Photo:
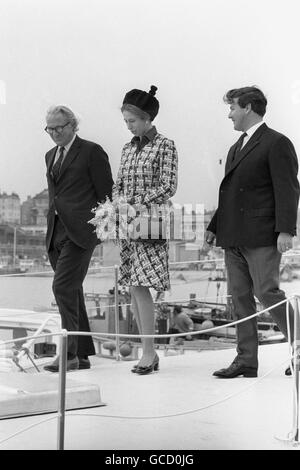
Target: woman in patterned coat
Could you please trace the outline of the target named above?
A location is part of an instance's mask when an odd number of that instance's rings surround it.
[[[155,96],[156,87],[152,86],[149,93],[136,89],[129,91],[125,96],[121,110],[126,124],[129,130],[135,136],[123,148],[120,166],[114,192],[115,198],[123,196],[127,202],[138,211],[152,213],[154,209],[159,210],[168,206],[168,200],[175,194],[177,187],[177,152],[173,141],[158,133],[152,122],[158,112],[159,103]],[[132,307],[140,334],[149,335],[155,334],[155,325],[154,304],[150,288],[160,292],[168,290],[170,286],[168,263],[168,239],[157,240],[149,239],[134,240],[131,238],[121,240],[120,257],[120,285],[129,286],[132,300]],[[143,375],[158,369],[158,357],[155,351],[153,338],[143,338],[142,343],[143,354],[138,364],[131,371]]]

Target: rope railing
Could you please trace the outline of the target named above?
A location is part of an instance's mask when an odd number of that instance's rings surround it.
[[[114,307],[116,331],[114,333],[102,332],[85,332],[60,330],[59,332],[41,333],[51,316],[39,328],[33,336],[4,341],[0,344],[0,350],[10,344],[15,344],[22,341],[25,343],[18,353],[20,358],[37,339],[56,336],[59,336],[60,346],[59,381],[59,395],[58,418],[57,443],[57,449],[64,449],[65,411],[65,401],[67,350],[67,336],[85,336],[89,335],[95,338],[112,337],[116,339],[116,360],[120,360],[119,343],[119,338],[166,338],[186,336],[187,333],[159,334],[147,335],[119,333],[119,307],[125,305],[127,306],[131,304],[123,304],[119,302],[118,281],[118,266],[113,267],[105,267],[105,269],[114,268],[115,275],[114,280],[115,289],[114,296],[114,304],[107,305],[107,307]],[[261,315],[285,303],[289,336],[290,332],[288,309],[289,302],[294,298],[295,304],[296,318],[298,319],[299,312],[298,307],[298,301],[299,297],[296,293],[290,297],[274,305],[259,311],[249,317],[214,327],[189,332],[189,335],[199,335],[214,332],[223,328],[228,328],[252,319]],[[290,442],[299,444],[299,421],[298,417],[299,403],[299,395],[298,382],[299,374],[298,347],[300,343],[297,336],[294,342],[296,346],[294,348],[294,369],[290,360],[291,369],[294,377],[294,417],[293,430],[289,439]],[[163,299],[156,302],[158,304],[166,304],[169,302]],[[200,260],[205,263],[212,261],[224,261],[223,260]],[[296,335],[299,327],[299,320],[298,325],[294,330]],[[221,298],[227,298],[231,296],[218,296]],[[190,299],[190,301],[199,301],[199,299]],[[192,264],[189,262],[182,262],[182,264]],[[93,309],[97,309],[96,305]],[[27,312],[33,313],[31,310]],[[207,296],[204,301],[207,301]]]
[[[125,337],[130,338],[134,337],[139,338],[165,338],[185,336],[186,333],[155,335],[135,335],[119,333],[95,332],[88,332],[70,331],[62,330],[57,332],[38,334],[41,330],[41,326],[36,334],[30,337],[19,338],[2,342],[1,349],[10,344],[25,340],[32,345],[38,338],[44,338],[50,336],[60,336],[59,389],[58,429],[57,442],[57,449],[64,449],[65,413],[66,374],[67,352],[67,337],[74,335],[80,336],[83,335],[90,335],[94,337],[100,336],[124,338]],[[294,361],[294,368],[291,363],[292,371],[294,378],[294,418],[293,429],[290,434],[290,437],[285,440],[293,443],[299,445],[299,419],[298,415],[299,409],[299,388],[298,386],[299,372],[298,348],[300,343],[298,338],[299,318],[298,320],[299,312],[298,305],[299,295],[294,294],[288,298],[250,316],[240,320],[234,321],[228,324],[193,332],[190,334],[202,334],[207,333],[238,324],[249,320],[275,308],[285,303],[288,328],[289,335],[290,335],[289,314],[289,303],[293,298],[295,302],[295,324],[296,328],[295,332]],[[134,419],[134,417],[128,417],[128,419]],[[288,342],[291,344],[290,337]],[[47,322],[44,322],[44,328],[45,326]],[[199,409],[193,411],[199,411]]]
[[[22,343],[21,349],[16,355],[14,359],[15,362],[18,367],[22,368],[22,366],[20,366],[20,361],[25,354],[29,357],[30,357],[29,353],[30,349],[34,342],[36,337],[40,335],[45,328],[48,323],[52,320],[53,320],[54,315],[49,315],[42,323],[40,326],[32,336],[23,344]],[[33,365],[35,366],[35,364],[33,361]]]
[[[287,303],[295,297],[295,294],[286,299],[275,304],[274,305],[242,319],[230,322],[226,324],[204,329],[193,331],[189,331],[188,334],[192,336],[203,334],[211,333],[224,328],[228,328],[252,319],[259,316],[264,313],[268,312],[273,309],[285,303]],[[187,332],[182,333],[164,334],[145,335],[124,333],[120,334],[110,333],[100,333],[110,337],[114,337],[116,336],[130,338],[166,338],[186,336]],[[77,335],[81,336],[88,335],[90,334],[87,332],[70,332],[69,330],[68,335]],[[94,332],[93,335],[97,335]]]
[[[142,416],[122,415],[112,415],[87,412],[89,413],[83,413],[71,411],[66,411],[66,418],[72,417],[91,418],[91,417],[105,419],[130,420],[128,421],[137,420],[157,420],[175,418],[198,413],[226,402],[246,392],[262,381],[280,367],[286,364],[287,361],[285,360],[270,370],[258,379],[248,384],[243,388],[234,393],[221,398],[221,399],[200,407],[177,412],[178,413],[172,413],[161,415],[146,415]],[[36,427],[58,418],[58,412],[53,416],[45,418],[23,428],[5,438],[0,441],[0,445]],[[282,441],[276,435],[275,438]]]
[[[139,334],[119,333],[99,332],[89,332],[71,331],[67,331],[67,336],[87,336],[92,335],[96,337],[101,336],[125,338],[168,338],[186,336],[187,332],[182,333],[164,334],[143,335]],[[281,305],[290,301],[295,298],[296,294],[293,295],[273,305],[247,317],[239,320],[233,321],[229,323],[201,330],[191,331],[188,332],[189,335],[195,335],[204,334],[212,332],[225,328],[231,327],[244,322],[248,321]],[[20,338],[12,340],[7,340],[2,342],[1,346],[13,344],[17,341],[22,341],[30,339],[58,335],[63,333],[56,332],[54,333],[46,333],[42,335],[33,336]]]
[[[10,312],[17,313],[18,315],[38,314],[45,313],[45,311],[41,311],[26,309],[19,309],[7,307],[3,307],[1,308],[0,309],[0,319],[1,317],[1,313]]]

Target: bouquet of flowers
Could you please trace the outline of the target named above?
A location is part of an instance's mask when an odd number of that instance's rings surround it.
[[[122,195],[112,201],[107,197],[105,203],[98,203],[98,206],[91,211],[95,214],[92,220],[87,221],[96,227],[95,231],[98,239],[102,241],[112,239],[117,241],[128,238],[128,235],[131,229],[130,221],[135,215],[135,211]]]

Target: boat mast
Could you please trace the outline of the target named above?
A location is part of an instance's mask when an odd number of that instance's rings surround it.
[[[17,228],[18,227],[14,226],[14,231],[13,248],[13,265],[15,268],[16,262],[16,238]]]

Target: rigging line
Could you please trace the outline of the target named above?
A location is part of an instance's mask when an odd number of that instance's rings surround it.
[[[203,334],[236,325],[252,319],[285,303],[295,297],[290,297],[283,300],[267,308],[249,316],[244,318],[227,324],[214,327],[202,330],[198,330],[189,332],[189,335],[193,336],[196,335]],[[110,337],[145,338],[164,338],[186,336],[186,331],[185,333],[171,334],[162,334],[156,335],[158,334],[150,335],[130,334],[108,333],[100,332],[104,335]],[[89,335],[91,332],[67,331],[68,336],[75,336],[73,335],[82,336]],[[93,332],[94,336],[97,336],[97,333]]]
[[[90,335],[96,337],[102,335],[109,337],[144,338],[166,338],[186,336],[186,332],[184,333],[172,334],[157,334],[151,335],[129,334],[123,333],[91,332],[71,331],[67,331],[67,336],[88,336]],[[202,334],[213,331],[239,324],[252,319],[284,303],[286,303],[297,295],[294,295],[267,308],[245,318],[223,325],[219,325],[219,326],[202,330],[192,331],[188,333],[192,336]],[[0,346],[2,347],[8,344],[13,344],[20,341],[25,340],[31,339],[35,335],[27,337],[19,338],[12,340],[3,341]],[[35,338],[53,336],[61,336],[62,332],[57,332],[53,333],[48,333],[41,335],[35,336]]]
[[[166,415],[150,416],[132,416],[104,415],[92,414],[70,413],[66,412],[68,416],[72,415],[81,416],[92,416],[99,417],[120,419],[137,420],[143,420],[160,419],[177,417],[197,413],[213,407],[223,403],[245,392],[251,388],[258,384],[265,378],[271,374],[277,369],[285,364],[286,364],[287,360],[286,360],[273,368],[261,377],[237,392],[234,393],[214,402],[199,408],[194,409],[176,413]]]
[[[11,439],[35,427],[40,425],[41,424],[45,423],[54,419],[57,419],[57,415],[53,416],[49,417],[51,418],[44,419],[36,423],[34,423],[31,425],[18,431],[4,439],[0,440],[0,445],[1,445]]]
[[[137,420],[153,420],[160,419],[173,418],[197,413],[213,407],[223,403],[245,392],[261,382],[265,378],[275,371],[277,369],[287,362],[286,359],[285,361],[276,366],[269,371],[258,379],[252,382],[242,389],[217,401],[199,408],[194,409],[176,413],[166,415],[150,416],[132,416],[110,415],[99,414],[89,413],[75,413],[66,411],[65,417],[73,416],[88,417],[110,418],[114,419]],[[57,414],[50,418],[40,421],[29,426],[15,433],[0,441],[0,445],[17,436],[29,430],[46,422],[57,418]]]

